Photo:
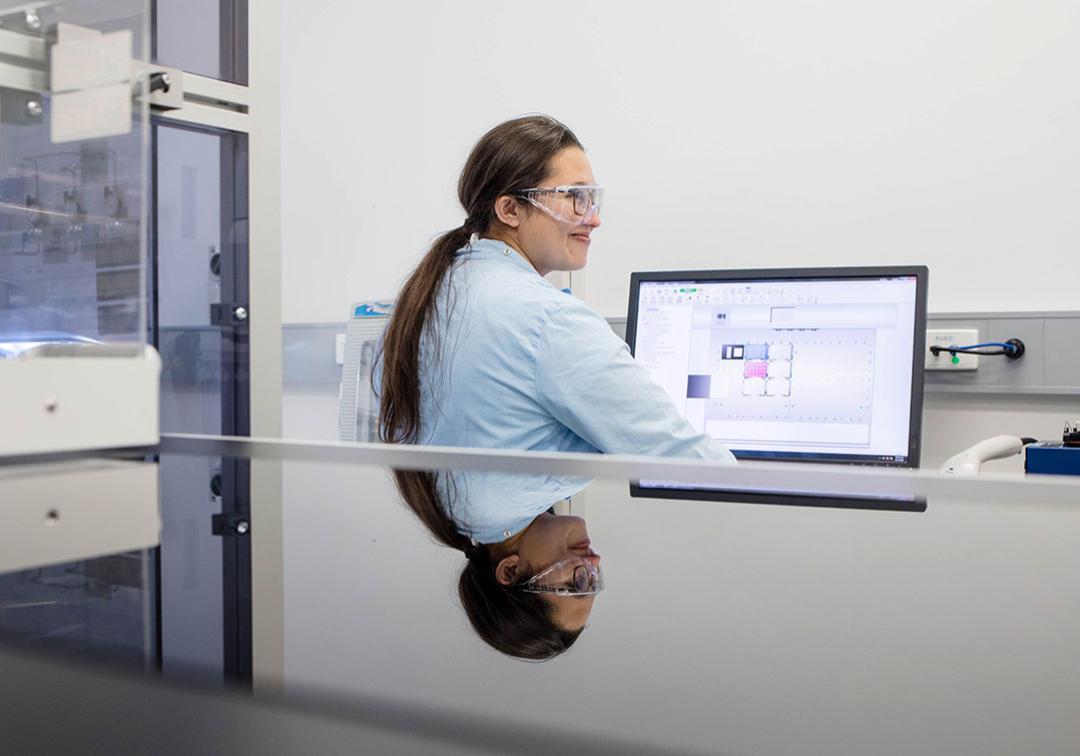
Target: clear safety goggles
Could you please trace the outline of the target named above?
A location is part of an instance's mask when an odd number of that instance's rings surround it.
[[[599,213],[604,188],[597,185],[562,185],[549,188],[534,188],[522,190],[515,195],[536,207],[558,221],[573,225],[584,225]]]
[[[563,596],[578,596],[599,593],[604,587],[604,581],[598,558],[589,559],[580,557],[558,562],[521,584],[521,590],[532,593],[551,593]]]

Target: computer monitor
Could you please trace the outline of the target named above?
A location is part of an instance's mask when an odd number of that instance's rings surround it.
[[[919,466],[928,271],[925,266],[844,268],[681,271],[632,273],[626,336],[630,350],[693,426],[724,443],[741,459],[910,467]],[[723,491],[660,481],[637,481],[632,486],[632,495],[730,499]],[[757,499],[791,501],[791,495],[757,492]],[[823,492],[804,492],[813,498],[842,499]],[[747,492],[734,493],[745,500]]]

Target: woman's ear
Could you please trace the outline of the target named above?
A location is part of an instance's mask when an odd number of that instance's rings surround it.
[[[508,195],[501,195],[496,200],[494,207],[495,213],[498,220],[509,227],[516,228],[520,225],[521,221],[520,205],[516,199]]]
[[[520,565],[520,557],[516,554],[512,554],[500,560],[495,567],[495,576],[498,583],[504,586],[510,586],[517,582]]]

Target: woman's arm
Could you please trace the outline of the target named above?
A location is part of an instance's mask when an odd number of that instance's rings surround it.
[[[603,318],[584,304],[566,295],[567,299],[551,308],[544,323],[536,355],[536,383],[538,400],[554,417],[602,452],[714,459],[735,463],[735,458],[728,449],[705,434],[698,432],[680,414],[666,393],[632,357],[626,344],[617,337]]]

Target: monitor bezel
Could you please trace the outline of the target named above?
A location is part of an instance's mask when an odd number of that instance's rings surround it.
[[[684,270],[635,272],[631,273],[625,339],[632,355],[636,354],[636,333],[641,284],[654,282],[721,283],[733,281],[817,280],[822,281],[913,277],[916,281],[916,289],[908,446],[907,461],[766,457],[767,461],[780,463],[791,462],[818,464],[837,464],[882,467],[917,468],[920,464],[926,342],[928,267],[924,265],[902,265],[898,266],[866,266],[819,268],[770,268],[715,270]],[[701,489],[641,488],[636,481],[631,481],[631,495],[670,498],[732,500],[731,496],[746,496],[745,493]],[[762,491],[761,496],[770,498],[772,503],[781,503],[778,498],[794,499],[800,497]],[[762,460],[763,456],[743,456],[739,458]]]
[[[771,491],[748,491],[733,489],[717,489],[697,487],[676,488],[672,487],[641,487],[638,481],[631,481],[631,495],[635,497],[676,500],[715,501],[748,504],[765,504],[789,506],[924,513],[928,510],[926,497],[893,498],[865,495],[845,495],[837,494]]]

